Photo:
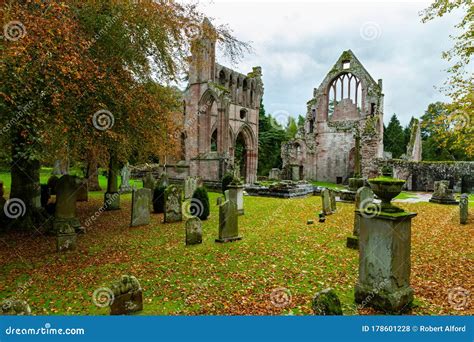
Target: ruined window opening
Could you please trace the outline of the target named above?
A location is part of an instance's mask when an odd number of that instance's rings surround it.
[[[343,70],[344,69],[349,69],[350,67],[350,61],[348,60],[344,60],[342,63]]]
[[[295,143],[294,146],[294,147],[296,151],[296,155],[299,156],[301,153],[301,147],[299,143]]]
[[[242,120],[246,118],[247,112],[245,109],[241,109],[240,112],[240,119],[242,119]]]
[[[217,151],[217,130],[216,128],[212,134],[211,139],[211,151],[213,152]]]
[[[313,133],[314,129],[314,120],[312,119],[310,120],[309,121],[309,133]]]
[[[334,79],[329,86],[328,99],[328,116],[331,117],[334,112],[335,107],[344,99],[350,99],[353,104],[355,104],[360,113],[361,109],[362,95],[362,88],[360,80],[356,76],[351,73],[343,73]]]
[[[225,85],[226,83],[226,78],[225,73],[222,69],[219,73],[219,82],[221,85]]]
[[[247,79],[244,79],[243,82],[243,90],[246,91],[248,90],[248,84]]]
[[[336,177],[336,184],[341,184],[342,182],[342,177]]]
[[[375,114],[375,110],[376,106],[375,103],[371,103],[371,107],[370,114],[373,115]]]

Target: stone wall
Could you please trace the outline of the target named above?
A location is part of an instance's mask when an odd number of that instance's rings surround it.
[[[434,181],[445,180],[450,180],[450,187],[457,192],[470,193],[474,193],[474,162],[467,162],[463,161],[455,162],[447,162],[412,161],[396,159],[386,160],[378,159],[376,165],[379,169],[385,165],[392,166],[394,173],[394,177],[407,180],[406,187],[408,190],[419,191],[434,191]]]

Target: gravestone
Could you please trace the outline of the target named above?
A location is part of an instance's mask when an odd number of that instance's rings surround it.
[[[328,288],[319,292],[313,297],[312,304],[312,308],[315,315],[342,315],[342,310],[341,303],[338,297],[333,289]]]
[[[78,187],[80,186],[81,182],[78,177],[69,175],[64,175],[59,180],[56,186],[56,195],[55,216],[53,222],[53,231],[57,233],[67,225],[71,226],[76,233],[85,233],[85,228],[81,226],[76,214],[76,206],[78,191]]]
[[[228,242],[242,239],[238,233],[238,217],[237,204],[227,198],[223,203],[219,205],[219,228],[218,239],[214,240],[217,242]]]
[[[156,181],[153,176],[151,172],[148,172],[144,178],[143,179],[143,188],[146,188],[151,190],[152,191],[154,190],[156,185]]]
[[[468,218],[468,205],[469,203],[468,198],[468,194],[464,193],[466,194],[462,194],[460,200],[460,223],[463,224],[467,224]]]
[[[56,245],[58,252],[62,252],[70,250],[75,250],[77,243],[77,235],[74,229],[69,223],[65,222],[61,222],[61,223],[56,225],[58,230],[56,240],[57,244]]]
[[[337,207],[336,203],[335,192],[334,190],[329,190],[330,198],[331,210],[333,213],[337,211]]]
[[[159,186],[161,186],[168,187],[169,185],[169,181],[168,177],[166,173],[163,173],[160,177],[159,182]]]
[[[131,222],[130,226],[134,226],[147,225],[150,223],[150,196],[151,190],[146,188],[142,188],[137,190],[135,188],[132,192],[132,203],[131,218]]]
[[[358,240],[360,229],[360,218],[358,214],[358,210],[364,210],[368,208],[373,205],[374,195],[372,190],[368,187],[363,186],[358,189],[355,196],[355,208],[354,217],[353,236],[349,236],[347,239],[346,246],[353,249],[358,249]]]
[[[15,299],[4,299],[0,304],[0,315],[31,315],[31,309],[27,302],[23,300]]]
[[[125,164],[121,170],[121,184],[119,190],[122,193],[127,193],[132,191],[132,187],[130,185],[130,170],[128,164],[129,163]]]
[[[244,200],[243,196],[244,186],[242,185],[236,185],[230,184],[227,189],[228,193],[228,199],[236,203],[237,205],[237,210],[239,215],[244,215]]]
[[[400,313],[410,308],[413,298],[413,290],[410,286],[411,260],[411,220],[417,214],[408,212],[386,213],[382,211],[373,215],[363,215],[359,210],[360,220],[359,251],[359,272],[358,281],[355,287],[355,299],[356,303],[376,308],[388,313]]]
[[[182,191],[176,185],[171,185],[166,188],[164,196],[165,201],[164,220],[165,223],[169,223],[182,221]]]
[[[77,197],[77,201],[79,202],[88,201],[88,186],[87,179],[82,179],[77,191],[78,192]]]
[[[137,279],[133,276],[123,275],[120,280],[118,280],[111,284],[110,289],[113,295],[113,299],[110,304],[110,315],[125,315],[144,310],[143,309],[143,298],[142,289]]]
[[[458,204],[454,197],[454,193],[453,190],[449,189],[449,181],[447,180],[444,180],[440,181],[435,181],[434,184],[434,191],[432,196],[430,200],[429,201],[434,203],[443,204]]]
[[[199,177],[192,177],[188,176],[185,181],[184,188],[184,198],[186,199],[191,199],[195,191],[199,185],[200,181]]]
[[[326,188],[321,191],[322,205],[322,210],[324,215],[328,215],[332,214],[331,205],[330,191]]]
[[[201,221],[198,217],[192,216],[186,220],[185,226],[186,234],[186,245],[191,245],[198,244],[202,243],[202,225]]]

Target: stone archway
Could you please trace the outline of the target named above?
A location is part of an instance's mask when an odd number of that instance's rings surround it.
[[[257,153],[256,140],[252,131],[247,125],[244,125],[239,131],[236,136],[234,144],[234,167],[238,166],[240,172],[240,176],[245,180],[245,183],[252,183],[256,181]]]

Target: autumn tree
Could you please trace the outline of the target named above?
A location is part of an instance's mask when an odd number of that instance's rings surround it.
[[[455,148],[460,149],[468,156],[474,157],[474,110],[473,106],[474,96],[473,74],[469,67],[472,62],[472,54],[474,50],[472,47],[472,41],[474,37],[473,24],[474,26],[474,8],[472,5],[472,0],[458,0],[454,1],[446,0],[436,0],[426,9],[422,13],[422,21],[427,22],[437,17],[442,17],[454,11],[460,11],[464,14],[461,20],[455,27],[460,32],[457,36],[453,37],[454,45],[450,50],[443,52],[442,57],[451,63],[451,65],[448,70],[449,78],[446,82],[443,90],[451,97],[452,103],[448,105],[448,110],[444,112],[447,116],[439,117],[434,127],[438,136],[446,136],[445,140],[450,142]],[[447,127],[441,124],[447,122]]]

